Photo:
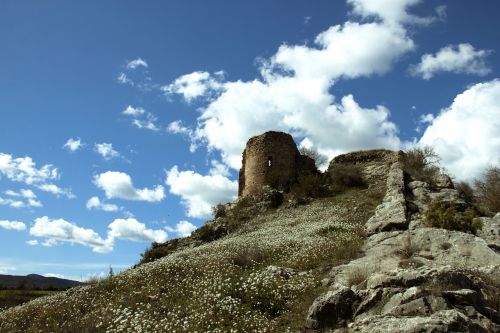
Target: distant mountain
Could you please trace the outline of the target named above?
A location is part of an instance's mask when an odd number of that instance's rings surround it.
[[[54,277],[47,277],[35,274],[30,274],[26,276],[0,275],[0,288],[6,288],[10,289],[14,288],[37,289],[66,289],[80,284],[80,282],[71,280]]]

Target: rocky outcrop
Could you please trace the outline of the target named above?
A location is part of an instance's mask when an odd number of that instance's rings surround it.
[[[493,218],[481,217],[483,228],[475,235],[456,231],[426,227],[423,223],[423,218],[432,200],[450,201],[457,205],[468,205],[459,196],[450,179],[445,175],[440,175],[432,187],[421,181],[406,179],[400,164],[395,161],[390,164],[386,185],[386,194],[382,204],[378,206],[373,217],[368,220],[366,227],[368,237],[362,249],[364,256],[345,264],[333,268],[323,283],[329,290],[315,301],[309,310],[306,321],[306,331],[311,332],[466,332],[500,332],[500,314],[498,310],[500,302],[500,236],[500,213]]]
[[[492,218],[484,217],[480,218],[482,224],[482,228],[478,231],[477,235],[486,241],[489,247],[493,249],[498,252],[500,252],[500,213],[498,213]]]
[[[384,231],[405,229],[408,224],[406,214],[406,209],[404,177],[403,171],[399,163],[395,162],[391,166],[387,177],[386,194],[381,205],[376,208],[375,215],[369,219],[366,225],[367,233],[371,235],[378,232]]]

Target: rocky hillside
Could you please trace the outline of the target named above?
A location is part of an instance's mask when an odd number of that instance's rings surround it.
[[[370,151],[342,155],[333,160],[326,175],[304,177],[294,191],[285,195],[273,190],[254,200],[244,199],[218,209],[216,220],[209,222],[189,238],[156,245],[144,255],[143,263],[116,276],[0,312],[0,332],[335,332],[496,332],[500,330],[500,272],[499,237],[500,215],[472,219],[471,211],[447,177],[441,175],[431,182],[417,181],[402,170],[402,154],[384,151]],[[432,227],[443,218],[451,216],[453,223],[447,229]],[[364,182],[351,181],[358,169]]]

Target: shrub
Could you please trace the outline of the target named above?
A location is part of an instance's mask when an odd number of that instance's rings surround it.
[[[140,264],[154,261],[167,255],[171,252],[166,246],[160,246],[162,245],[155,242],[153,242],[150,248],[146,249],[141,255],[141,259]]]
[[[314,160],[315,162],[316,167],[318,167],[318,168],[322,165],[326,164],[328,160],[327,156],[320,153],[315,149],[312,148],[302,147],[299,150],[300,154],[303,155],[307,156]]]
[[[437,201],[433,201],[429,206],[425,215],[424,224],[429,227],[433,227],[459,231],[475,234],[481,227],[481,222],[474,217],[478,217],[476,211],[470,207],[463,211],[459,210],[459,206],[452,202]]]
[[[477,193],[477,204],[489,214],[494,215],[495,213],[500,211],[500,167],[489,167],[482,178],[475,181],[475,185]]]
[[[331,183],[333,190],[337,192],[341,192],[349,188],[354,187],[361,187],[365,186],[365,182],[361,170],[357,165],[353,164],[334,164],[330,170],[330,177]]]
[[[212,213],[215,219],[216,218],[224,217],[227,215],[226,206],[226,205],[220,203],[213,207],[212,208]]]
[[[426,182],[432,186],[434,184],[436,177],[440,172],[439,163],[439,157],[431,147],[426,146],[422,148],[413,148],[405,152],[402,157],[403,169],[415,179]]]
[[[193,237],[200,240],[204,242],[208,242],[216,240],[226,235],[228,231],[225,227],[221,226],[217,226],[213,224],[209,223],[207,223],[202,226],[194,231],[192,234]]]
[[[237,266],[245,269],[254,267],[259,264],[263,263],[268,260],[270,256],[269,252],[261,248],[255,247],[253,248],[245,248],[235,254],[233,258],[231,259],[233,264]]]
[[[330,192],[328,185],[328,181],[327,177],[323,174],[304,174],[299,176],[297,182],[292,185],[290,192],[292,196],[296,199],[300,200],[306,198],[317,198],[329,196]]]
[[[349,270],[345,276],[347,285],[351,287],[354,286],[358,286],[363,283],[363,288],[367,287],[366,286],[366,282],[369,276],[378,271],[380,271],[380,266],[377,264],[371,266],[355,267]]]
[[[458,193],[458,196],[463,199],[466,203],[471,204],[474,202],[474,191],[472,188],[467,182],[461,181],[456,184],[455,187]]]

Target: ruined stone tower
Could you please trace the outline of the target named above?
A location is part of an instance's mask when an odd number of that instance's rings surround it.
[[[239,196],[245,196],[261,193],[263,185],[268,185],[274,188],[286,188],[295,181],[300,172],[316,172],[315,161],[309,157],[300,154],[291,135],[281,132],[270,131],[258,136],[253,137],[247,142],[246,147],[243,153],[242,165],[239,175]]]

